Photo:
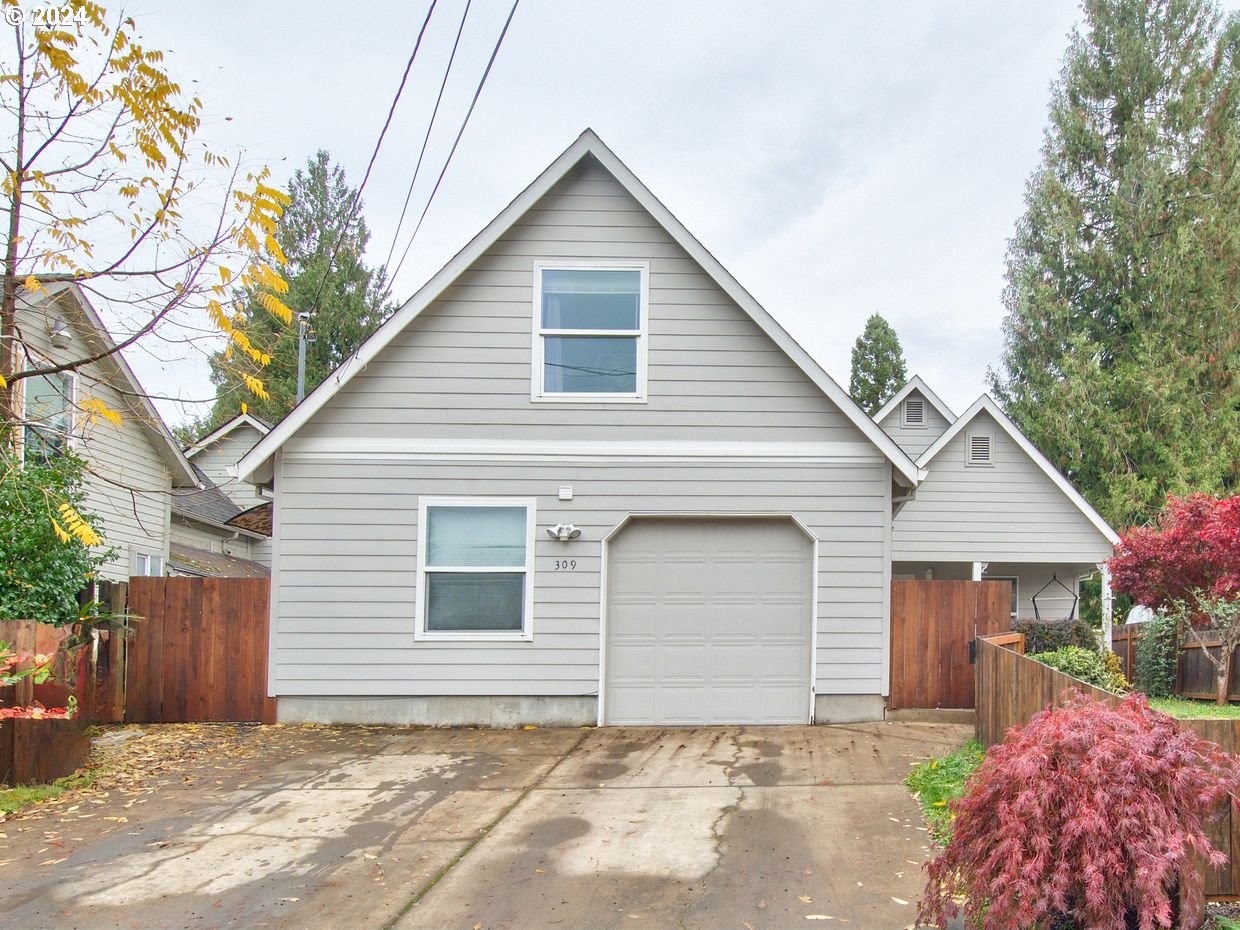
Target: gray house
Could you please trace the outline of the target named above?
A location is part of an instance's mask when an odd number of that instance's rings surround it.
[[[241,413],[185,449],[185,455],[198,477],[198,487],[174,492],[172,501],[169,569],[174,574],[226,577],[266,577],[270,563],[270,536],[237,519],[251,509],[268,503],[254,487],[236,477],[236,463],[271,429],[270,425],[246,413]]]
[[[57,454],[69,449],[88,463],[83,483],[88,511],[96,514],[112,557],[100,567],[99,578],[122,581],[133,575],[163,575],[168,561],[170,511],[173,491],[195,491],[198,479],[105,326],[82,286],[65,282],[47,282],[38,291],[20,290],[17,305],[18,350],[21,367],[50,367],[99,356],[75,370],[33,376],[16,382],[14,396],[20,429],[16,438],[22,456]],[[96,402],[120,415],[119,423],[99,414]]]
[[[1061,619],[1071,614],[1080,591],[1079,580],[1103,572],[1104,618],[1109,625],[1109,582],[1103,562],[1111,556],[1117,534],[987,395],[980,398],[958,418],[919,377],[914,377],[874,416],[877,423],[928,473],[913,495],[897,504],[893,535],[893,577],[950,580],[1011,580],[1013,618]]]
[[[238,476],[274,493],[269,682],[282,720],[340,722],[611,724],[806,723],[882,718],[889,687],[890,587],[897,527],[928,470],[869,418],[593,133],[587,131],[238,464]]]

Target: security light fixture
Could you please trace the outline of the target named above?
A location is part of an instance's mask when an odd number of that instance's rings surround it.
[[[67,323],[59,319],[55,319],[50,324],[49,329],[51,345],[57,349],[66,349],[70,347],[72,336],[70,329]]]
[[[546,529],[549,536],[553,539],[563,542],[578,538],[581,534],[581,530],[577,528],[571,523],[560,523]]]

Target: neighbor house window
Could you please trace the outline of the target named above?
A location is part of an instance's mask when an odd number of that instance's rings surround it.
[[[925,427],[925,400],[919,397],[908,397],[903,403],[903,425],[910,427]]]
[[[161,555],[147,553],[136,553],[133,575],[138,576],[162,576],[164,572],[164,563]]]
[[[72,421],[74,381],[71,372],[58,372],[53,374],[33,376],[23,380],[23,455],[26,460],[42,460],[67,452]]]
[[[969,433],[966,438],[966,464],[973,466],[987,466],[993,464],[992,453],[992,436],[987,433]]]
[[[536,399],[595,401],[639,401],[645,398],[648,272],[644,264],[586,266],[545,263],[535,267],[535,333],[533,395]]]
[[[531,637],[533,546],[535,508],[533,500],[485,499],[480,498],[446,499],[422,499],[419,509],[419,542],[416,637],[423,638],[527,639]]]

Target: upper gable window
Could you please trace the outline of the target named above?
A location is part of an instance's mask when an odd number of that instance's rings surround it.
[[[903,425],[909,427],[922,427],[926,426],[925,409],[925,402],[923,398],[910,396],[903,401]]]
[[[36,375],[25,379],[23,417],[25,424],[23,436],[24,459],[42,461],[67,452],[72,422],[75,382],[72,372],[65,371],[44,375]]]
[[[993,441],[990,433],[975,433],[969,432],[967,436],[966,451],[966,464],[973,466],[986,466],[993,465],[992,450]]]
[[[577,264],[541,263],[535,266],[535,329],[533,398],[547,400],[606,401],[640,401],[645,400],[648,284],[648,267],[643,263],[581,265]]]

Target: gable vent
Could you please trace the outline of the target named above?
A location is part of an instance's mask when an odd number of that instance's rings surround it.
[[[904,419],[905,425],[912,426],[921,426],[925,425],[925,400],[919,397],[909,397],[904,402]]]
[[[967,452],[969,465],[987,465],[992,464],[992,437],[988,434],[970,434],[968,438]]]

